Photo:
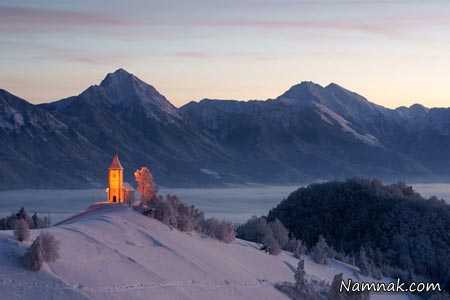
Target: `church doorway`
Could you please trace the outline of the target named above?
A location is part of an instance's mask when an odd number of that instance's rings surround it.
[[[116,196],[113,196],[113,201],[114,203],[117,202]]]

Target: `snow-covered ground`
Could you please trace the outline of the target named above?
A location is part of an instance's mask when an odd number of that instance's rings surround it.
[[[156,220],[141,215],[126,207],[120,206],[98,206],[90,209],[54,227],[48,229],[60,242],[60,260],[45,266],[44,271],[32,272],[23,269],[20,258],[27,246],[16,242],[9,231],[0,232],[0,299],[10,300],[67,299],[106,299],[110,300],[135,299],[194,299],[198,300],[207,299],[288,299],[272,286],[276,283],[283,281],[294,281],[293,271],[297,265],[297,260],[289,253],[283,253],[278,256],[272,256],[261,252],[255,244],[240,240],[227,244],[192,233],[185,233],[172,229]],[[344,277],[356,278],[354,267],[335,261],[326,266],[317,265],[307,257],[305,267],[308,276],[321,280],[330,281],[336,273],[344,273]],[[407,299],[406,295],[375,295],[373,299],[390,297]],[[39,232],[32,232],[35,237]]]

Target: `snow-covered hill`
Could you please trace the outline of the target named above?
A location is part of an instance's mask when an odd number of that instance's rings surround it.
[[[126,207],[120,206],[96,206],[77,216],[46,230],[52,233],[60,242],[60,260],[45,266],[44,270],[36,273],[24,270],[20,258],[26,247],[13,240],[12,232],[0,232],[0,298],[9,300],[70,299],[197,299],[288,299],[272,286],[276,283],[283,281],[294,281],[293,271],[298,261],[289,253],[273,256],[263,253],[255,244],[240,240],[227,244],[195,234],[182,233],[163,224],[156,220],[143,216]],[[306,273],[316,279],[330,281],[336,273],[344,272],[344,277],[356,277],[354,267],[335,261],[326,266],[318,265],[306,258]],[[371,299],[384,298],[388,296],[377,295]],[[34,238],[39,232],[33,232]]]

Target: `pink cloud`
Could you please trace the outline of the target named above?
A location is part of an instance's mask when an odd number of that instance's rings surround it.
[[[375,34],[379,34],[391,36],[408,32],[412,27],[423,26],[449,26],[450,22],[447,17],[443,18],[438,16],[406,17],[404,16],[401,18],[380,18],[373,20],[343,19],[339,20],[301,20],[297,21],[281,20],[252,20],[246,19],[224,20],[202,21],[194,23],[193,26],[208,27],[225,27],[248,28],[267,30],[288,30],[293,29],[297,30],[301,29],[310,30],[323,30],[347,32],[361,32]]]
[[[338,21],[277,21],[255,20],[232,20],[228,21],[218,21],[200,22],[193,25],[197,26],[212,27],[246,27],[251,28],[275,30],[284,29],[321,29],[345,31],[353,30],[354,31],[360,31],[376,33],[383,33],[394,29],[390,26],[393,24],[377,23],[366,23],[348,20]]]
[[[0,30],[12,32],[22,31],[29,32],[45,29],[54,30],[60,28],[85,27],[94,26],[112,26],[123,27],[135,25],[137,23],[130,21],[117,18],[110,16],[77,11],[61,10],[24,7],[0,6]]]
[[[125,61],[128,56],[117,53],[106,51],[100,53],[93,51],[77,49],[64,48],[48,47],[46,46],[40,47],[39,46],[34,48],[34,53],[29,58],[40,61],[44,60],[48,60],[51,62],[57,61],[73,63],[79,64],[96,65],[109,65],[114,64],[121,61]]]

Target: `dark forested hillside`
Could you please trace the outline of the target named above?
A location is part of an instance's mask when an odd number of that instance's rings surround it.
[[[304,241],[309,247],[313,246],[321,235],[338,251],[355,256],[363,249],[374,265],[383,270],[388,266],[402,270],[409,277],[420,276],[439,281],[450,289],[450,206],[437,198],[425,199],[410,187],[403,184],[384,185],[378,180],[353,179],[343,182],[333,182],[309,185],[294,192],[269,213],[268,220],[278,219],[298,238]]]

